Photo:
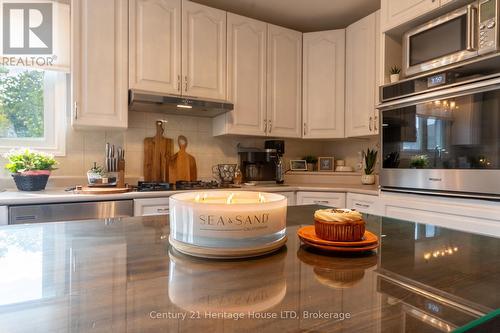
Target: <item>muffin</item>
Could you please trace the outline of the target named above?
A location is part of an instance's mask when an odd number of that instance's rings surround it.
[[[322,239],[332,241],[359,241],[362,239],[365,232],[365,223],[360,213],[354,210],[346,209],[323,209],[321,210],[317,210],[314,215],[315,227],[315,231],[317,236]]]

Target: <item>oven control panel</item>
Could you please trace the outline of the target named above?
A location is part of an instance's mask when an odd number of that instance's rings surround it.
[[[498,26],[499,22],[498,21],[499,12],[498,4],[498,0],[484,0],[479,2],[479,41],[478,45],[479,49],[479,54],[488,53],[486,52],[496,51],[498,47],[498,33],[499,29]]]

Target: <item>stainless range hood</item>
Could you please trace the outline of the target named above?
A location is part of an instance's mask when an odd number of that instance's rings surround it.
[[[129,109],[132,110],[142,112],[161,112],[169,114],[185,115],[211,118],[216,116],[233,110],[233,104],[226,101],[203,99],[182,96],[168,95],[162,95],[140,91],[129,90]]]

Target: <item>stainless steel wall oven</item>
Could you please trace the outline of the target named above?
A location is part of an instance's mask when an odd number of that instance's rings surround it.
[[[382,133],[381,137],[382,155],[382,164],[380,181],[382,189],[403,191],[436,192],[463,196],[500,198],[500,76],[489,76],[484,80],[468,82],[467,84],[445,86],[438,90],[432,90],[432,82],[442,79],[440,75],[453,75],[447,72],[424,78],[420,78],[410,82],[420,81],[429,83],[429,91],[403,98],[395,99],[380,105]]]

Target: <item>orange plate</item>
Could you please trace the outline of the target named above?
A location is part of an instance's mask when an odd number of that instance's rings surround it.
[[[321,245],[313,243],[301,238],[301,240],[303,243],[312,247],[326,251],[341,252],[362,252],[371,250],[375,249],[380,245],[377,243],[366,246],[361,247],[357,247],[349,246],[351,247],[339,246],[331,246]]]
[[[297,233],[300,239],[306,241],[310,243],[327,246],[348,247],[360,247],[367,246],[378,243],[378,237],[374,234],[366,230],[362,241],[343,242],[341,241],[331,241],[320,239],[316,234],[314,224],[309,226],[305,226],[299,229]]]

